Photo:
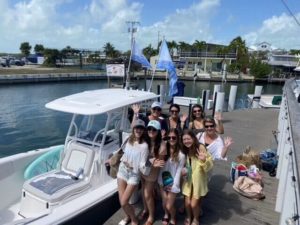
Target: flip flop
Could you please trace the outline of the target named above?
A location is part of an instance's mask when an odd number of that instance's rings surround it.
[[[191,223],[190,224],[190,219],[186,218],[184,221],[184,225],[190,225]]]
[[[138,220],[142,221],[143,220],[148,216],[148,212],[146,211],[142,211],[140,215],[138,216]]]
[[[118,224],[119,225],[128,225],[131,221],[129,218],[125,218],[121,220]]]
[[[162,218],[162,224],[164,225],[168,225],[169,223],[169,218],[164,218],[166,217]]]

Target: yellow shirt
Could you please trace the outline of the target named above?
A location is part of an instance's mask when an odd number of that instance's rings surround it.
[[[213,163],[211,155],[207,152],[206,160],[205,162],[201,162],[198,158],[194,156],[190,157],[188,155],[187,159],[186,164],[189,167],[191,163],[191,177],[189,180],[189,178],[185,179],[183,183],[182,190],[183,195],[195,198],[196,199],[201,199],[199,198],[206,195],[208,191],[208,181],[207,172],[213,167]]]

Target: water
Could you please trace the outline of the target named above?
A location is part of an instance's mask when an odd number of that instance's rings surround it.
[[[22,84],[6,85],[0,85],[0,157],[11,155],[22,152],[64,143],[64,139],[71,119],[71,115],[66,113],[56,112],[45,108],[44,105],[48,102],[60,97],[87,90],[99,89],[107,87],[106,81],[79,81],[75,82],[47,83]],[[226,98],[228,98],[230,85],[238,85],[237,102],[236,107],[241,108],[245,107],[243,102],[248,93],[254,93],[255,84],[249,83],[242,83],[238,84],[228,83],[222,87],[226,94]],[[206,89],[210,89],[212,94],[214,82],[200,82],[186,81],[185,96],[194,97],[201,96],[202,90]],[[282,94],[282,85],[268,84],[264,85],[264,94]],[[153,91],[156,92],[156,88],[158,84],[165,83],[165,81],[153,81]],[[140,89],[144,87],[144,82],[140,79],[139,84]]]

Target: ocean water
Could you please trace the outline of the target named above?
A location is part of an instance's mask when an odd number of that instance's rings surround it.
[[[64,143],[64,140],[72,115],[70,114],[53,111],[45,108],[45,104],[57,98],[87,90],[101,89],[107,87],[106,81],[95,80],[91,81],[61,82],[54,82],[44,83],[0,85],[0,158],[18,153]],[[255,84],[251,83],[227,83],[222,86],[222,90],[225,91],[225,99],[228,98],[231,85],[237,85],[238,87],[236,106],[237,109],[245,108],[247,104],[247,94],[254,93]],[[201,96],[202,90],[209,89],[213,92],[214,82],[201,82],[185,81],[185,96],[192,97],[196,97]],[[265,84],[263,90],[263,94],[282,94],[282,85],[270,84]],[[156,92],[158,84],[166,84],[165,81],[153,81],[153,91]],[[144,88],[144,80],[138,81],[139,88]]]

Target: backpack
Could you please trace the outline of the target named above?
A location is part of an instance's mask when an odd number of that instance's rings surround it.
[[[277,167],[278,161],[278,159],[276,151],[271,149],[269,149],[262,151],[260,154],[260,158],[262,166],[262,169],[268,172],[274,172]]]

